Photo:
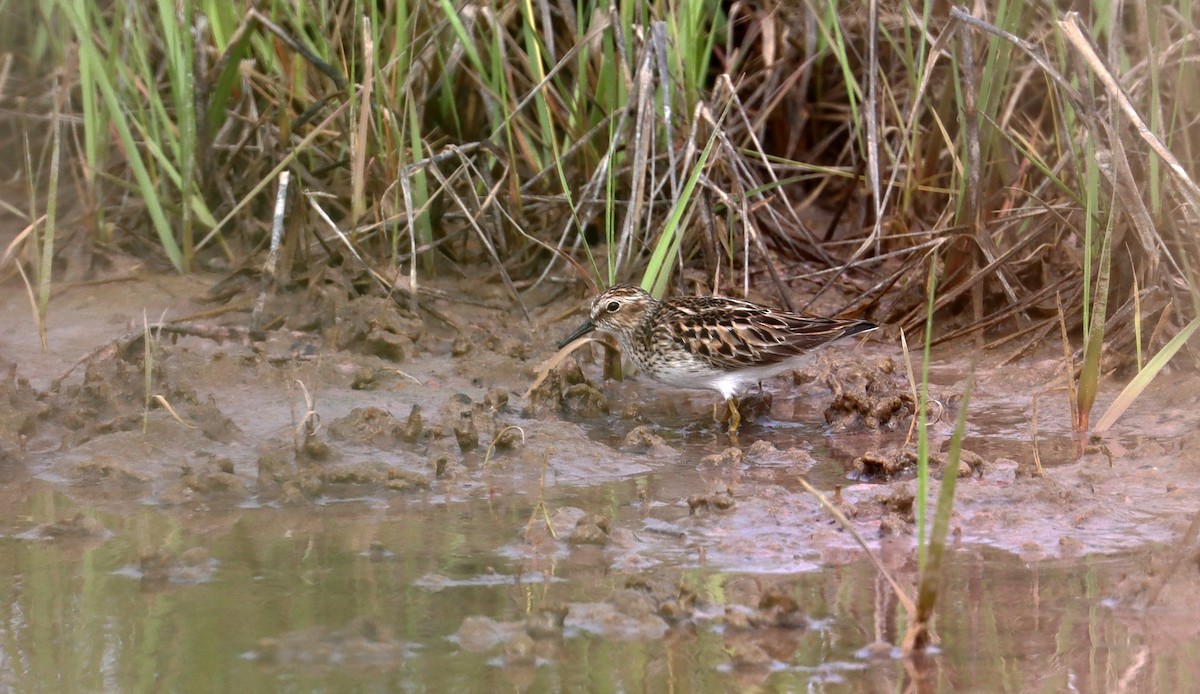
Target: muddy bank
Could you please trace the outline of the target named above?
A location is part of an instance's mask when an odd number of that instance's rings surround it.
[[[585,636],[609,641],[661,639],[681,628],[733,635],[731,668],[767,673],[784,657],[756,635],[825,629],[795,597],[793,577],[864,565],[860,549],[799,484],[801,475],[827,493],[903,579],[914,576],[913,400],[898,348],[885,337],[819,355],[796,373],[766,382],[759,415],[733,440],[713,421],[713,394],[664,388],[638,378],[604,381],[599,347],[576,351],[526,394],[584,301],[569,291],[533,309],[534,324],[514,320],[500,288],[435,288],[417,312],[380,297],[354,299],[332,290],[271,300],[259,330],[248,329],[247,314],[208,301],[212,278],[132,278],[60,289],[51,308],[50,353],[39,352],[24,298],[10,287],[0,300],[0,455],[9,507],[41,510],[0,515],[0,534],[26,542],[69,543],[75,556],[122,544],[127,520],[152,508],[194,540],[194,547],[141,542],[122,556],[119,574],[157,590],[226,581],[215,540],[236,532],[249,516],[290,538],[333,524],[355,528],[339,538],[373,566],[390,566],[415,552],[405,539],[380,539],[379,527],[409,524],[471,550],[427,557],[395,574],[398,584],[429,593],[540,583],[549,592],[520,615],[479,607],[439,624],[438,633],[461,649],[518,669],[562,656],[545,643]],[[1051,356],[1008,367],[989,366],[984,354],[977,371],[952,528],[959,558],[999,551],[1022,561],[1082,562],[1113,553],[1154,550],[1178,539],[1193,513],[1200,484],[1197,375],[1182,370],[1143,397],[1106,438],[1076,457],[1059,363]],[[357,621],[260,630],[244,653],[274,673],[319,652],[354,659],[362,669],[421,656],[386,615]],[[933,394],[939,402],[931,449],[945,451],[971,354],[943,351],[932,366]],[[1148,561],[1144,575],[1115,582],[1107,599],[1133,605],[1169,570]],[[759,578],[752,592],[715,596],[686,577],[695,571]],[[516,580],[495,566],[520,567]]]
[[[587,348],[571,356],[525,397],[578,298],[569,296],[537,313],[546,324],[513,323],[496,293],[429,301],[431,312],[406,310],[387,298],[283,297],[267,310],[273,329],[251,334],[239,313],[208,319],[203,280],[156,278],[63,289],[52,312],[51,354],[40,354],[18,296],[11,291],[2,312],[11,328],[0,341],[4,377],[0,385],[0,456],[84,498],[176,504],[317,503],[322,499],[414,494],[434,498],[463,498],[482,493],[538,494],[545,486],[596,484],[666,466],[681,469],[677,490],[664,490],[662,522],[687,522],[686,535],[707,548],[707,560],[758,570],[789,571],[850,548],[793,479],[804,474],[838,489],[848,512],[868,537],[911,535],[914,453],[909,429],[914,404],[896,348],[884,339],[819,355],[805,368],[767,385],[771,410],[732,442],[710,416],[713,395],[674,390],[636,379],[606,383]],[[1195,375],[1182,373],[1138,403],[1110,438],[1076,461],[1066,419],[1065,394],[1053,390],[1060,365],[1050,358],[1010,368],[979,368],[957,506],[957,532],[962,541],[1051,556],[1112,550],[1172,538],[1196,491]],[[934,364],[934,394],[939,401],[933,449],[944,449],[963,378],[965,361],[948,352]],[[1035,461],[1031,393],[1041,392]],[[143,330],[142,316],[165,316],[167,328]],[[730,500],[724,509],[701,499],[715,490]]]

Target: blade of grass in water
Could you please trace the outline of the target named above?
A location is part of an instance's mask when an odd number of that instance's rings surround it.
[[[942,567],[957,481],[962,442],[964,436],[970,397],[973,389],[973,372],[964,389],[959,412],[944,466],[935,515],[926,553],[927,559],[920,571],[915,617],[906,634],[904,642],[904,651],[920,650],[929,643],[928,624],[932,617],[940,588],[943,582]]]
[[[1192,336],[1200,326],[1200,317],[1194,319],[1169,341],[1125,387],[1096,423],[1095,430],[1098,433],[1108,430],[1112,425],[1148,386],[1178,351]]]
[[[916,521],[918,536],[918,567],[923,570],[926,562],[925,521],[927,515],[928,467],[929,448],[927,415],[929,398],[928,386],[937,275],[939,256],[935,253],[931,258],[926,287],[927,295],[927,312],[925,329],[921,385],[917,416],[918,420],[918,431],[917,452],[918,460],[916,506]]]

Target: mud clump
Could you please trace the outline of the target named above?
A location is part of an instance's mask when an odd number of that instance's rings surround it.
[[[515,426],[508,426],[495,433],[489,446],[490,450],[511,450],[524,444],[524,436],[521,430]]]
[[[549,605],[542,605],[535,609],[525,622],[525,631],[532,639],[553,639],[562,638],[565,620],[570,608],[564,604],[551,604]]]
[[[651,427],[647,425],[639,425],[630,431],[623,440],[618,449],[626,452],[643,453],[666,456],[675,454],[675,450],[668,445],[662,437],[654,433]]]
[[[97,456],[74,466],[74,471],[77,481],[87,483],[114,482],[120,484],[142,484],[150,481],[151,477],[145,473],[131,466],[114,460],[106,456]]]
[[[499,622],[485,616],[467,616],[453,637],[460,647],[468,652],[485,652],[505,643],[523,633],[524,629],[522,624],[513,622]]]
[[[558,549],[557,538],[568,528],[575,528],[588,514],[580,508],[568,506],[560,506],[554,510],[553,514],[547,519],[540,515],[524,527],[520,534],[521,540],[535,548],[543,548],[553,552]]]
[[[577,384],[567,388],[563,395],[564,409],[570,415],[582,418],[596,418],[609,413],[609,403],[607,398],[591,384]]]
[[[415,443],[423,431],[423,422],[419,406],[414,405],[407,420],[402,422],[394,417],[387,411],[377,407],[355,408],[349,414],[332,422],[329,427],[330,437],[337,440],[389,449],[397,447],[402,443]]]
[[[855,459],[853,463],[854,471],[853,476],[860,481],[879,482],[891,481],[915,473],[918,462],[917,452],[911,448],[893,448],[879,451],[869,451]],[[982,476],[985,465],[983,458],[972,451],[961,449],[957,472],[959,477]],[[940,479],[948,462],[949,454],[945,452],[930,453],[929,463],[936,478]]]
[[[393,300],[382,297],[362,296],[351,301],[342,307],[334,324],[325,331],[325,338],[335,349],[375,356],[394,362],[401,362],[412,357],[417,351],[417,344],[424,334],[425,326],[418,316],[400,308]]]
[[[358,408],[331,423],[328,429],[331,440],[392,451],[403,447],[427,460],[428,475],[376,459],[357,462],[343,462],[351,452],[333,447],[315,435],[308,435],[298,453],[282,446],[259,456],[258,464],[258,494],[290,503],[298,503],[321,494],[342,493],[334,487],[345,489],[362,486],[374,486],[393,491],[429,489],[433,478],[446,479],[460,475],[467,458],[491,460],[500,452],[517,449],[524,444],[524,434],[520,428],[507,423],[504,415],[508,412],[508,392],[493,388],[477,403],[463,393],[453,395],[435,415],[432,423],[427,422],[419,406],[415,405],[403,421],[379,407]]]
[[[301,503],[319,494],[324,486],[323,471],[318,463],[328,458],[328,448],[322,443],[314,441],[315,437],[309,437],[298,452],[290,446],[280,445],[260,455],[257,461],[257,493],[264,498],[276,498],[286,504]]]
[[[169,409],[170,415],[189,427],[197,429],[211,440],[228,444],[240,435],[239,427],[221,412],[211,397],[201,399],[193,388],[172,384],[162,361],[166,356],[164,348],[164,357],[153,362],[150,371],[150,393],[156,396],[147,400],[146,370],[144,364],[120,357],[121,350],[116,350],[106,358],[98,358],[88,362],[82,383],[65,387],[49,399],[50,405],[40,416],[60,424],[69,431],[63,438],[63,448],[71,448],[98,437],[141,427],[147,409]]]
[[[901,535],[907,533],[915,522],[914,506],[915,502],[915,495],[913,490],[909,488],[894,489],[891,493],[875,497],[880,510],[879,533],[880,537]]]
[[[1015,467],[1014,474],[1014,479],[1029,478],[1037,478],[1042,477],[1044,473],[1032,459],[1023,459],[1019,461],[1010,461],[1007,459],[996,460],[997,465],[1002,462],[1011,463],[1011,467]]]
[[[172,501],[183,502],[195,495],[208,497],[222,495],[241,497],[249,496],[250,492],[245,482],[235,474],[233,461],[228,458],[217,458],[199,466],[184,465],[178,482],[164,494],[164,498]]]
[[[767,629],[806,629],[809,625],[808,617],[793,597],[780,586],[770,586],[764,590],[755,607],[751,608],[741,605],[731,605],[727,607],[724,621],[729,628],[740,630]]]
[[[498,451],[511,450],[523,445],[524,437],[519,428],[508,424],[502,415],[508,410],[506,392],[494,389],[485,395],[482,402],[476,403],[466,394],[460,393],[453,395],[440,411],[438,418],[439,423],[433,427],[432,436],[438,438],[452,435],[461,453],[465,454],[485,447],[489,456]]]
[[[716,467],[720,468],[731,467],[741,467],[745,461],[745,454],[740,448],[729,446],[719,453],[710,454],[701,458],[700,463],[700,467]]]
[[[483,347],[501,356],[518,361],[524,361],[528,359],[532,349],[530,340],[523,336],[516,336],[509,334],[499,336],[491,334],[483,339]]]
[[[570,543],[574,545],[597,545],[602,546],[608,544],[610,537],[610,526],[608,517],[596,514],[590,514],[578,519],[569,539]]]
[[[352,620],[345,628],[334,630],[320,627],[287,633],[277,638],[262,639],[257,643],[254,653],[258,661],[266,665],[290,669],[315,670],[358,668],[373,668],[392,670],[401,667],[407,658],[403,642],[397,640],[389,628],[365,617]]]
[[[892,450],[888,451],[868,451],[854,460],[854,474],[857,479],[865,481],[886,481],[891,480],[906,471],[915,467],[917,463],[917,456],[915,452],[910,450]]]
[[[794,598],[781,587],[771,586],[765,589],[754,606],[735,604],[727,606],[723,620],[726,626],[723,641],[723,649],[728,654],[733,670],[738,673],[754,673],[755,678],[766,676],[777,663],[790,663],[799,649],[801,636],[810,626],[809,620]]]
[[[793,447],[781,450],[772,443],[765,440],[757,440],[745,452],[744,461],[753,466],[765,467],[769,466],[784,469],[791,474],[802,474],[807,472],[817,465],[817,460],[807,451],[801,448]]]
[[[21,535],[23,539],[46,540],[95,538],[108,536],[108,531],[101,522],[88,516],[80,511],[71,516],[65,517],[55,522],[38,525]]]
[[[508,392],[500,388],[493,388],[486,393],[483,399],[482,403],[484,407],[493,412],[508,412],[509,396]]]
[[[52,401],[52,409],[45,415],[62,424],[69,432],[63,439],[64,448],[74,447],[100,435],[134,429],[140,424],[145,396],[145,369],[122,359],[110,358],[90,362],[86,367],[82,384],[65,387]],[[161,370],[156,368],[151,375],[156,380],[161,379]]]
[[[233,443],[241,434],[240,428],[218,408],[214,399],[210,396],[202,401],[195,397],[194,391],[189,390],[186,399],[189,406],[187,410],[190,422],[199,429],[206,438],[222,443]]]
[[[872,361],[863,359],[839,363],[828,367],[820,378],[833,394],[833,400],[825,411],[826,422],[836,429],[895,430],[906,425],[917,409],[911,393],[904,382],[898,377],[896,365],[889,356]]]
[[[656,613],[657,606],[652,599],[638,591],[626,589],[617,591],[605,602],[572,604],[568,619],[571,626],[607,639],[618,640],[660,640],[670,628],[669,623]]]
[[[452,396],[440,412],[440,425],[436,436],[444,436],[446,432],[451,432],[461,451],[465,453],[479,447],[479,427],[476,420],[476,410],[469,396],[459,393]]]
[[[406,471],[389,465],[381,461],[369,461],[353,465],[341,467],[326,472],[323,477],[323,481],[328,484],[353,485],[379,485],[390,490],[397,491],[413,489],[429,489],[430,481],[420,474]]]
[[[524,414],[529,417],[545,414],[583,418],[593,418],[608,414],[610,410],[609,401],[587,378],[577,361],[568,357],[561,365],[551,370],[541,382],[530,392],[529,403]]]
[[[423,417],[419,405],[414,404],[411,409],[409,415],[406,419],[400,433],[401,439],[410,443],[415,442],[421,437],[424,427]]]
[[[1,368],[7,372],[0,380],[0,442],[10,442],[16,446],[22,438],[32,437],[36,432],[38,419],[47,416],[48,406],[38,401],[38,393],[25,378],[16,376],[16,364],[9,364]]]
[[[298,452],[281,445],[260,455],[258,462],[257,492],[263,498],[275,498],[286,504],[304,503],[322,494],[333,493],[335,486],[345,489],[367,485],[395,491],[428,489],[431,483],[426,476],[376,460],[347,464],[336,464],[339,455],[315,436],[310,436]]]
[[[180,584],[200,584],[210,580],[218,563],[210,554],[206,548],[197,546],[181,552],[177,552],[167,547],[162,547],[139,558],[138,567],[133,573],[137,575],[144,590],[160,589],[169,583]]]
[[[687,498],[687,504],[689,508],[689,515],[694,515],[701,511],[726,511],[732,509],[736,504],[731,489],[727,491],[692,495]]]
[[[749,423],[770,415],[773,404],[773,395],[770,391],[763,390],[750,393],[739,398],[736,405],[740,416],[743,423]],[[728,406],[721,402],[716,402],[715,406],[718,410],[716,418],[720,423],[726,423],[730,416]]]

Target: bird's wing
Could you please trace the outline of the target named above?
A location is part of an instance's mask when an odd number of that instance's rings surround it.
[[[868,331],[876,326],[867,322],[814,317],[778,310],[739,300],[720,297],[693,297],[672,302],[668,316],[672,338],[716,368],[725,369],[749,366],[768,366],[802,354],[841,337]]]

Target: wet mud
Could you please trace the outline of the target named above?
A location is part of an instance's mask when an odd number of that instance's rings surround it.
[[[332,283],[317,294],[273,296],[253,330],[244,312],[221,312],[212,278],[132,277],[60,288],[51,306],[48,353],[40,350],[23,294],[9,285],[0,307],[0,461],[4,485],[0,532],[14,557],[47,552],[70,574],[92,555],[143,597],[214,589],[253,596],[257,622],[233,635],[244,683],[351,685],[359,677],[396,683],[461,665],[443,684],[532,686],[573,666],[582,643],[604,642],[618,661],[633,642],[659,644],[641,658],[663,665],[673,649],[690,648],[704,674],[680,684],[714,690],[751,683],[837,682],[863,692],[906,675],[889,647],[898,634],[855,630],[857,613],[888,614],[888,601],[857,543],[799,483],[805,478],[826,494],[902,580],[915,578],[916,399],[898,346],[884,335],[819,353],[801,370],[767,382],[735,438],[713,419],[714,394],[665,388],[638,378],[604,380],[601,347],[586,346],[541,373],[584,298],[571,292],[545,295],[529,324],[511,312],[501,287],[434,286],[416,310],[395,299],[359,297]],[[938,351],[931,369],[931,499],[935,499],[969,365],[977,363],[952,521],[951,578],[977,592],[983,570],[1027,593],[1030,562],[1069,583],[1098,565],[1110,568],[1089,582],[1086,605],[1107,604],[1113,619],[1155,649],[1152,633],[1167,629],[1193,641],[1195,562],[1172,562],[1200,499],[1200,380],[1193,371],[1174,371],[1141,398],[1108,436],[1081,444],[1072,438],[1061,362],[1049,354],[1014,366],[989,365],[987,354]],[[300,584],[277,585],[273,599],[257,592],[277,579],[278,566],[338,594],[327,606]],[[961,685],[972,663],[944,644],[940,666]],[[972,633],[952,612],[963,605],[950,584],[942,636]],[[1134,667],[1140,651],[1128,646],[1109,669]],[[834,595],[845,576],[856,577],[857,598]],[[1113,380],[1100,396],[1101,410],[1121,385]],[[1078,590],[1055,588],[1061,600],[1079,600]],[[1158,611],[1137,610],[1154,594]],[[829,657],[805,663],[814,648]]]

